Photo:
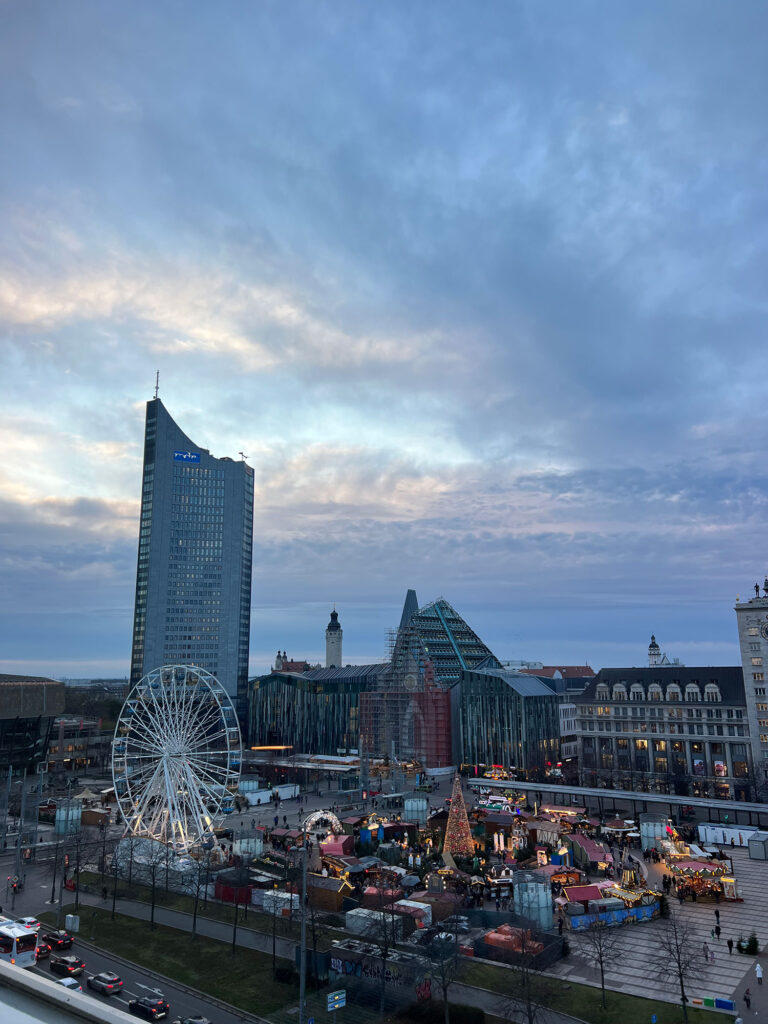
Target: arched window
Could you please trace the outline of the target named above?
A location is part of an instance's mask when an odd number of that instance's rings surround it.
[[[666,694],[666,700],[669,702],[678,701],[682,701],[682,694],[679,685],[675,684],[671,684],[667,687]]]
[[[698,685],[694,684],[687,684],[685,691],[685,700],[688,702],[698,702],[702,699]]]
[[[721,702],[721,695],[718,684],[713,683],[709,683],[705,686],[704,699],[708,702]]]
[[[601,684],[596,689],[596,698],[599,700],[609,700],[609,690],[607,685]]]
[[[618,683],[613,686],[613,701],[627,701],[627,691],[624,683]]]
[[[663,698],[663,694],[661,686],[657,683],[652,683],[648,688],[648,698],[652,701],[661,701]]]
[[[640,684],[636,683],[632,685],[630,691],[630,699],[633,701],[641,701],[645,699],[645,694],[643,688]]]

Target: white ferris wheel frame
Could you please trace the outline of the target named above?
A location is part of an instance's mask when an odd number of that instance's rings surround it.
[[[117,803],[129,834],[155,839],[181,852],[214,843],[214,822],[229,791],[237,787],[242,759],[242,740],[234,706],[226,691],[213,674],[193,665],[168,665],[152,670],[143,677],[129,693],[116,723],[112,754],[112,773]]]

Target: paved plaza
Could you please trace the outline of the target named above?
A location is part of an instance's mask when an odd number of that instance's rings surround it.
[[[720,902],[717,908],[713,901],[685,901],[681,906],[675,897],[669,898],[670,911],[690,925],[695,935],[694,946],[700,974],[689,986],[689,998],[711,995],[734,999],[738,1011],[743,1017],[768,1019],[768,981],[759,987],[754,968],[758,960],[768,969],[768,959],[763,951],[768,940],[768,862],[749,860],[746,848],[733,850],[733,868],[744,903]],[[619,959],[610,965],[606,973],[607,986],[624,993],[679,1002],[679,988],[668,979],[658,979],[658,968],[660,953],[658,941],[663,920],[615,929],[615,943],[621,952]],[[576,982],[599,983],[599,973],[590,964],[581,951],[583,935],[569,932],[570,954],[547,973]],[[757,958],[735,952],[728,954],[727,939],[747,938],[754,928],[761,952]],[[660,876],[665,865],[643,864],[652,886],[660,888]],[[719,942],[710,935],[716,923],[714,909],[720,910],[721,937]],[[753,997],[751,1010],[747,1011],[742,996],[748,986]],[[705,941],[715,955],[715,961],[705,963],[703,949]]]

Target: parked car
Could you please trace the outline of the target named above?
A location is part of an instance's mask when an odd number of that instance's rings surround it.
[[[42,941],[48,944],[52,950],[60,950],[72,948],[73,940],[73,936],[63,930],[52,930],[43,932],[39,937],[39,941]]]
[[[131,1014],[142,1018],[148,1021],[154,1021],[162,1019],[166,1017],[169,1011],[169,1004],[161,998],[143,997],[143,998],[130,1000],[128,1003],[128,1009]]]
[[[87,987],[100,992],[105,995],[111,995],[121,990],[123,986],[123,982],[121,978],[114,973],[106,972],[102,972],[87,979]]]
[[[31,930],[39,930],[42,926],[40,921],[33,917],[24,917],[17,919],[17,923]]]
[[[200,1015],[194,1015],[196,1016],[182,1017],[176,1017],[170,1024],[211,1024],[211,1021],[207,1017]]]
[[[82,973],[85,966],[84,962],[79,958],[71,954],[65,955],[57,955],[52,953],[49,958],[50,968],[53,973],[70,976]]]
[[[82,992],[83,990],[81,985],[74,977],[64,977],[66,978],[57,979],[57,984],[61,985],[70,990]]]
[[[42,942],[38,942],[36,949],[36,960],[44,959],[50,956],[51,948],[49,944]]]

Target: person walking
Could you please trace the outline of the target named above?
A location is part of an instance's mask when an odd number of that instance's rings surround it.
[[[732,955],[733,950],[734,942],[732,938],[727,939],[728,950],[729,948],[729,954]]]
[[[717,924],[719,925],[720,921],[720,914],[719,909],[715,909],[715,911],[714,912]]]
[[[709,956],[709,949],[708,945],[705,941],[703,944],[703,955],[705,962],[708,962]]]
[[[717,924],[714,929],[716,938],[717,938],[718,943],[720,940],[721,932],[721,928],[719,924]]]
[[[750,1009],[751,1005],[751,996],[750,989],[748,988],[744,991],[743,999],[746,1005],[747,1009]]]
[[[755,963],[755,972],[757,979],[759,985],[762,985],[763,981],[763,969],[761,963]]]

